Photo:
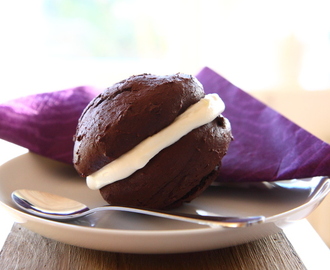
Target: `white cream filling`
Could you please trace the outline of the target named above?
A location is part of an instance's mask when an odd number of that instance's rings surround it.
[[[163,149],[173,144],[194,129],[199,127],[212,121],[225,110],[225,105],[221,99],[217,94],[208,94],[203,99],[192,105],[184,112],[175,119],[173,123],[154,135],[149,137],[129,151],[118,158],[87,177],[87,184],[90,189],[97,190],[107,185],[125,178],[142,168],[157,154]]]

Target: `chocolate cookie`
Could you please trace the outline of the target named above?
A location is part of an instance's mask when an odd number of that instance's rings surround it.
[[[202,85],[193,76],[182,74],[177,74],[169,76],[158,76],[147,74],[133,76],[110,87],[92,101],[84,111],[79,121],[75,138],[74,165],[80,176],[89,176],[129,151],[147,138],[156,134],[172,123],[180,115],[205,96]],[[222,158],[226,153],[232,137],[228,120],[219,115],[212,121],[193,130],[171,145],[162,150],[155,156],[142,168],[125,178],[105,186],[100,189],[101,194],[108,203],[133,206],[142,206],[156,209],[171,208],[179,206],[184,202],[188,202],[196,197],[211,184],[218,174]]]

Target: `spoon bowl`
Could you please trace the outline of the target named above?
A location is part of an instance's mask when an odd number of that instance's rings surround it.
[[[265,218],[264,216],[233,217],[204,215],[181,213],[176,213],[169,211],[158,210],[121,206],[108,205],[90,209],[84,204],[71,199],[48,193],[34,190],[20,189],[13,192],[11,195],[13,202],[21,209],[31,214],[48,219],[60,221],[76,219],[99,211],[123,211],[136,213],[160,217],[205,225],[225,227],[230,228],[245,227],[264,222]]]

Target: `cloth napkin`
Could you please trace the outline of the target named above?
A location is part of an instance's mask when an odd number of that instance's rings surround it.
[[[92,87],[83,86],[65,90],[28,96],[13,100],[0,105],[0,138],[24,147],[35,153],[66,163],[72,163],[73,155],[73,136],[75,133],[78,120],[83,110],[87,105],[100,91]]]
[[[319,139],[289,120],[285,117],[232,84],[209,68],[205,68],[196,76],[203,85],[206,93],[218,93],[225,103],[226,107],[223,115],[228,118],[231,123],[234,140],[229,147],[229,151],[224,158],[218,181],[234,181],[238,182],[247,181],[268,181],[281,180],[310,177],[315,176],[330,176],[330,145]]]
[[[230,120],[234,139],[222,163],[221,174],[216,181],[233,182],[270,181],[317,176],[330,175],[330,145],[320,140],[237,87],[207,67],[198,72],[197,77],[203,85],[206,93],[218,93],[227,106],[223,115]],[[59,91],[28,96],[10,101],[0,105],[0,138],[22,146],[38,154],[66,163],[72,163],[73,147],[73,138],[79,117],[91,99],[101,91],[92,87],[78,87]]]

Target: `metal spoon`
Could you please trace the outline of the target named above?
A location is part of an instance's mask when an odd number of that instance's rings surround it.
[[[71,199],[48,193],[34,190],[21,189],[13,192],[12,195],[12,199],[18,207],[31,214],[49,219],[62,221],[79,218],[98,211],[112,210],[119,211],[124,211],[137,213],[155,216],[183,221],[213,226],[230,227],[230,228],[245,227],[255,224],[262,223],[266,217],[260,216],[238,217],[213,216],[181,213],[176,213],[168,211],[156,210],[119,206],[108,205],[90,209],[85,205]]]

